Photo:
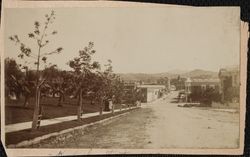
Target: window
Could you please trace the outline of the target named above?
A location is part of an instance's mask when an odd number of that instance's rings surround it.
[[[209,85],[210,88],[215,89],[215,85]]]
[[[206,85],[204,84],[202,84],[201,87],[202,90],[206,90]]]

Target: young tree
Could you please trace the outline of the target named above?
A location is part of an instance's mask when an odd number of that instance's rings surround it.
[[[17,35],[14,35],[9,38],[13,42],[20,47],[20,52],[18,55],[19,58],[24,59],[29,59],[27,58],[33,59],[33,63],[35,64],[36,68],[36,81],[35,88],[36,86],[35,95],[35,105],[33,117],[32,128],[33,130],[38,128],[39,126],[38,122],[39,114],[41,114],[40,97],[40,88],[44,80],[41,80],[40,76],[40,69],[41,61],[46,64],[47,58],[48,56],[54,54],[59,54],[64,49],[61,47],[59,47],[54,50],[50,52],[44,52],[44,48],[50,43],[49,38],[49,36],[57,34],[57,31],[53,30],[54,31],[49,31],[49,29],[50,25],[54,23],[55,17],[55,12],[51,10],[51,13],[45,15],[45,21],[43,25],[40,22],[36,21],[34,23],[34,31],[27,34],[29,38],[34,40],[37,46],[37,51],[32,51],[30,47],[23,43]]]
[[[65,71],[60,71],[59,76],[60,81],[59,82],[58,86],[57,90],[58,88],[57,92],[59,93],[58,106],[62,106],[62,102],[66,101],[65,100],[65,96],[67,92],[70,88],[69,88],[71,84],[70,82],[72,81],[71,78],[72,80],[72,75],[69,73]]]
[[[92,61],[92,55],[94,55],[96,51],[92,48],[94,48],[94,44],[93,42],[89,42],[88,46],[84,47],[84,49],[83,50],[79,50],[79,56],[69,61],[69,65],[74,71],[74,84],[77,83],[77,85],[72,85],[76,87],[75,90],[77,92],[75,92],[78,98],[78,102],[77,117],[78,120],[81,120],[81,118],[83,107],[83,95],[89,94],[87,93],[90,92],[90,87],[91,83],[90,82],[92,78],[90,77],[91,75],[91,73],[96,72],[94,71],[100,68],[100,67],[99,63],[95,61]]]
[[[44,88],[44,92],[52,94],[53,98],[57,93],[59,96],[57,107],[58,106],[62,107],[62,102],[65,101],[65,95],[67,88],[68,90],[70,79],[71,81],[71,76],[69,72],[59,70],[56,65],[48,67],[44,70],[43,75],[46,80],[47,88]]]
[[[105,99],[105,91],[106,85],[105,78],[103,74],[103,72],[97,71],[99,72],[95,73],[95,77],[93,77],[94,79],[92,80],[93,82],[92,90],[94,93],[95,100],[99,103],[99,109],[100,115],[102,115],[103,107]]]
[[[98,84],[99,88],[98,87],[97,97],[101,98],[100,99],[100,115],[102,115],[102,112],[104,107],[104,103],[108,101],[109,101],[113,102],[115,98],[115,88],[116,82],[114,81],[116,77],[116,76],[113,72],[112,61],[110,60],[108,60],[108,63],[103,66],[105,66],[105,70],[103,72],[99,72],[98,75],[100,76],[96,77],[99,79],[100,84]],[[114,107],[112,104],[112,113],[114,108]]]
[[[111,82],[113,82],[113,86],[112,87],[114,92],[113,93],[115,97],[114,102],[116,104],[121,104],[122,102],[122,101],[124,94],[124,84],[120,77],[117,75],[115,75],[114,80]]]
[[[17,100],[19,100],[20,96],[22,92],[22,90],[17,81],[17,80],[21,80],[24,76],[21,70],[15,60],[10,58],[6,58],[5,61],[5,91],[6,97],[13,96],[15,95]]]

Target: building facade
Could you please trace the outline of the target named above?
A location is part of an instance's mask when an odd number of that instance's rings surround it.
[[[233,67],[220,69],[219,74],[220,82],[221,86],[221,90],[220,91],[222,95],[222,102],[239,102],[240,88],[240,74],[239,67],[237,66],[235,67]]]
[[[164,77],[157,80],[157,85],[165,85],[167,91],[170,91],[170,86],[171,88],[170,83],[170,79],[168,77]]]
[[[208,79],[194,79],[188,78],[185,82],[185,89],[186,101],[192,102],[193,101],[202,101],[202,99],[204,99],[205,95],[204,97],[205,92],[209,92],[212,91],[214,93],[218,93],[219,95],[220,87],[220,80],[216,78]]]
[[[185,86],[186,78],[184,78],[179,76],[176,78],[172,78],[170,81],[170,85],[176,89],[174,90],[181,90],[185,89]]]
[[[162,96],[164,91],[165,91],[166,87],[165,85],[139,85],[136,87],[140,89],[141,98],[143,99],[141,101],[145,103],[147,102],[151,102],[155,100],[156,100]]]

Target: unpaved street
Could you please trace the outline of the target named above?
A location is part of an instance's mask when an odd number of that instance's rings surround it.
[[[168,95],[165,99],[156,101],[156,102],[149,104],[144,104],[142,108],[131,112],[126,115],[103,124],[98,124],[79,132],[79,131],[72,133],[68,133],[67,138],[58,137],[46,140],[32,147],[39,147],[48,148],[52,147],[63,148],[119,148],[123,149],[146,148],[234,148],[238,146],[239,126],[239,114],[221,111],[214,111],[209,109],[195,108],[189,108],[177,107],[178,103],[171,103],[172,98],[176,97],[176,92]]]

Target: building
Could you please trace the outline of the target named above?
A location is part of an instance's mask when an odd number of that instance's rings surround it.
[[[203,99],[203,94],[206,90],[211,89],[215,92],[213,93],[218,93],[219,95],[220,87],[220,80],[216,78],[204,79],[195,79],[187,78],[187,80],[185,82],[185,89],[186,101],[201,101],[202,97]]]
[[[123,103],[129,104],[133,104],[134,103],[134,99],[136,87],[136,84],[137,86],[136,82],[129,81],[131,82],[126,81],[125,83],[124,81],[124,90],[123,88],[124,92],[123,90],[124,94],[123,99]]]
[[[240,74],[239,67],[237,66],[233,67],[232,67],[220,69],[219,73],[219,77],[221,86],[221,90],[220,91],[222,95],[222,102],[239,102],[240,84]]]
[[[171,86],[170,85],[170,79],[168,77],[164,77],[157,80],[157,85],[165,85],[167,91],[170,91]]]
[[[170,81],[170,85],[173,87],[175,87],[175,90],[181,90],[185,89],[185,86],[186,78],[184,78],[179,76],[176,78],[172,78]]]
[[[161,97],[166,88],[166,86],[164,85],[147,85],[143,84],[145,85],[139,85],[136,87],[140,89],[141,98],[142,100],[140,101],[145,102],[151,102]]]

